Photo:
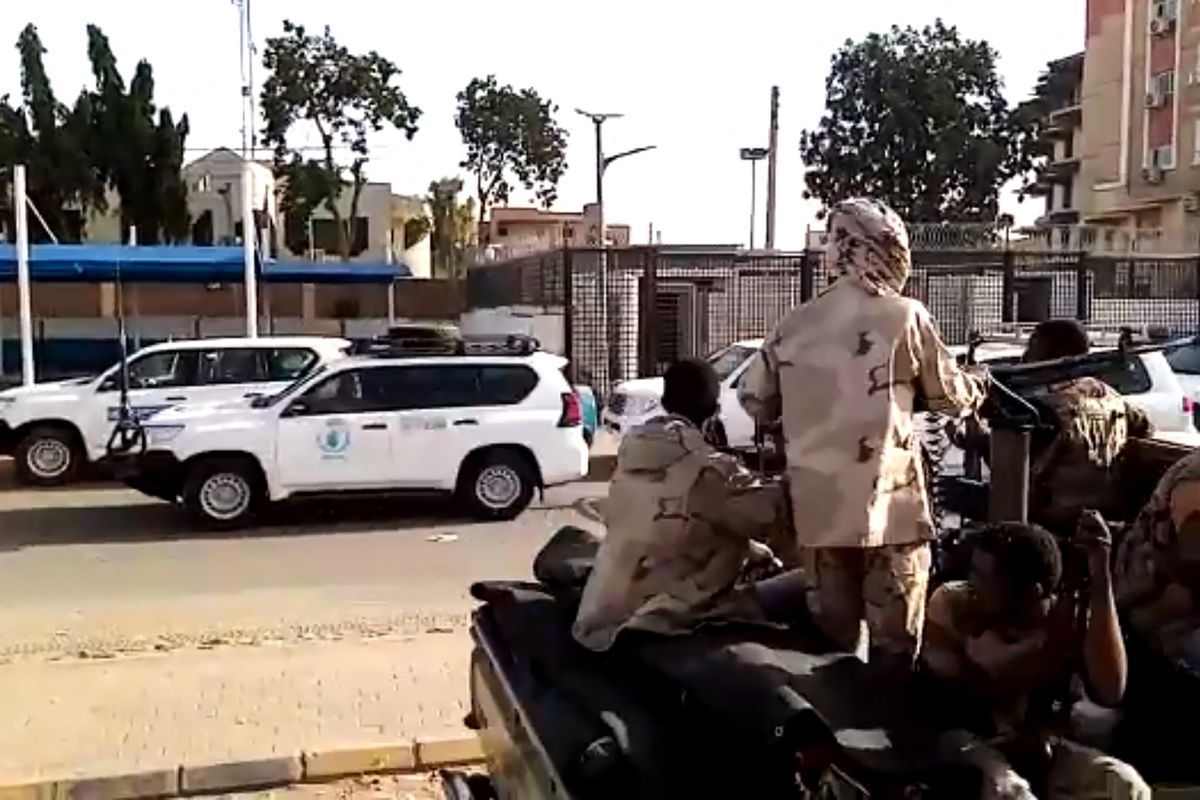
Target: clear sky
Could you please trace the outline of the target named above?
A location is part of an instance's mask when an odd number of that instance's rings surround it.
[[[370,179],[390,181],[398,193],[423,193],[432,179],[458,173],[463,149],[453,122],[455,95],[472,77],[494,72],[502,82],[533,87],[560,105],[560,120],[570,130],[569,169],[561,185],[559,207],[573,210],[594,198],[594,146],[590,124],[573,109],[623,112],[627,117],[606,124],[606,149],[611,152],[654,143],[659,149],[615,164],[606,178],[606,217],[633,225],[634,242],[644,242],[651,222],[667,242],[744,243],[748,236],[749,166],[737,160],[739,147],[766,146],[770,85],[781,86],[781,111],[777,246],[800,247],[815,207],[802,199],[803,171],[798,149],[800,132],[820,119],[829,57],[844,40],[897,24],[925,24],[939,15],[971,37],[987,39],[1000,53],[1000,68],[1010,100],[1026,97],[1045,62],[1083,49],[1085,0],[863,0],[829,3],[812,0],[746,0],[722,4],[679,0],[609,0],[600,4],[563,0],[404,2],[382,0],[251,0],[255,41],[279,33],[284,16],[314,28],[329,24],[342,43],[355,50],[377,49],[402,67],[401,88],[425,113],[412,143],[395,133],[378,137],[369,169]],[[154,64],[158,102],[191,116],[193,156],[216,146],[240,147],[238,11],[229,0],[41,0],[27,4],[9,0],[0,21],[0,92],[19,92],[15,40],[25,23],[35,22],[48,50],[47,65],[58,95],[69,102],[89,79],[85,25],[96,22],[107,33],[127,79],[140,57]],[[1038,200],[1011,207],[1022,220],[1038,215]],[[760,169],[760,203],[765,195],[765,169]]]

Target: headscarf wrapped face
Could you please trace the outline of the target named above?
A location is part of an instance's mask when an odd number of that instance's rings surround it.
[[[896,296],[902,292],[907,281],[911,266],[911,257],[907,230],[899,215],[885,204],[872,199],[856,198],[838,203],[831,212],[829,225],[830,235],[827,256],[831,261],[839,278],[846,277],[854,281],[870,294],[877,296]]]

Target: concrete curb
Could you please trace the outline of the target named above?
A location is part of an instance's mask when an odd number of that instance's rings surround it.
[[[425,772],[445,767],[481,762],[484,756],[479,738],[474,733],[445,736],[424,736],[396,744],[307,750],[295,755],[225,763],[190,765],[119,775],[107,775],[20,782],[0,782],[0,800],[130,800],[224,793],[281,786],[297,783],[321,783],[371,773]]]

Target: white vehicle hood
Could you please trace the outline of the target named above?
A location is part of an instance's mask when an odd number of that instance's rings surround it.
[[[94,379],[90,377],[72,380],[42,383],[31,386],[20,386],[8,389],[0,392],[0,397],[14,400],[19,403],[54,404],[63,404],[77,402],[88,392],[88,388]]]
[[[156,414],[145,423],[146,428],[160,428],[183,425],[182,438],[192,442],[199,440],[202,444],[209,441],[208,437],[233,435],[238,442],[248,444],[256,440],[256,433],[272,430],[273,417],[271,409],[253,409],[245,405],[204,404],[190,407],[185,406],[169,409]],[[184,439],[173,439],[177,443]]]

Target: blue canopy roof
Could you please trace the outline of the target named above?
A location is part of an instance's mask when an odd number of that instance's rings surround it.
[[[30,247],[30,270],[33,281],[80,282],[124,281],[174,283],[239,283],[244,277],[244,252],[240,246],[153,246],[37,244]],[[387,263],[282,261],[270,260],[262,268],[261,275],[264,281],[276,283],[354,283],[387,284],[398,278],[411,277],[407,266]],[[16,281],[16,249],[14,245],[0,243],[0,282]]]

